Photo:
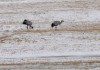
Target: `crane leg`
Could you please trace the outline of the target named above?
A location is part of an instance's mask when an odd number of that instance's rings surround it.
[[[29,26],[32,28],[33,30],[33,26]]]
[[[28,26],[27,24],[27,28],[28,30]]]
[[[57,25],[55,28],[55,32],[57,29]]]

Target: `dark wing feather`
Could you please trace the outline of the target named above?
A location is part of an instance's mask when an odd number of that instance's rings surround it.
[[[56,26],[60,24],[60,21],[55,21],[52,23]]]

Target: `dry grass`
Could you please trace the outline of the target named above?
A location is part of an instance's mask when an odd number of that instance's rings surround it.
[[[72,25],[75,27],[70,26],[72,27],[68,27],[58,28],[56,31],[54,27],[54,29],[43,29],[31,30],[32,29],[28,30],[19,30],[16,32],[28,32],[32,33],[30,32],[35,33],[40,33],[53,32],[57,32],[55,31],[60,32],[66,31],[67,33],[67,31],[74,32],[94,32],[95,31],[100,32],[100,25],[98,23],[97,25],[95,24],[91,25],[80,25],[82,26],[78,25],[76,26]]]
[[[1,65],[10,65],[11,66],[16,65],[20,65],[18,66],[23,65],[27,65],[32,64],[30,65],[38,64],[49,65],[47,64],[58,65],[77,65],[82,63],[86,63],[92,65],[90,64],[100,63],[100,60],[90,60],[86,61],[88,60],[84,60],[70,61],[65,60],[67,61],[55,61],[57,62],[54,61],[52,62],[48,60],[37,60],[39,61],[35,60],[37,61],[26,62],[28,61],[14,63],[4,63],[0,64]]]
[[[12,36],[3,36],[1,37],[0,38],[0,43],[4,43],[4,41],[8,39],[8,38]]]

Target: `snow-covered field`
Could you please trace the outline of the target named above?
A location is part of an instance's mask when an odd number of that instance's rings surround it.
[[[4,64],[20,64],[17,62],[24,63],[24,60],[27,64],[28,63],[33,59],[32,63],[34,63],[34,61],[39,61],[39,59],[41,63],[41,60],[48,60],[48,62],[49,62],[53,61],[54,63],[57,59],[59,62],[62,61],[67,60],[71,62],[73,61],[75,63],[76,62],[80,63],[78,62],[78,58],[80,62],[81,60],[80,66],[76,69],[80,68],[78,69],[80,70],[82,65],[84,70],[88,69],[92,70],[94,70],[95,67],[98,67],[98,70],[100,69],[99,66],[100,66],[99,62],[100,50],[100,7],[100,1],[98,0],[20,0],[0,0],[0,47],[0,57],[1,65]],[[33,23],[34,29],[31,29],[27,30],[25,25],[22,24],[22,23],[24,19],[28,19],[32,21]],[[51,28],[51,23],[56,20],[64,20],[64,24],[63,22],[61,26],[58,26],[58,28],[55,32],[55,30]],[[90,68],[91,66],[87,61],[89,60],[91,64],[91,62],[94,61],[95,63],[93,63],[92,68]],[[82,61],[85,62],[87,62],[88,67],[85,69],[84,67],[85,67],[84,63],[82,63]],[[78,66],[73,66],[73,63],[72,64],[72,66],[73,70],[77,70],[74,68]],[[69,65],[66,69],[68,68],[69,69],[72,67],[70,66]],[[64,57],[68,57],[69,58],[64,58]],[[96,61],[98,61],[97,65]],[[59,68],[59,64],[58,62],[58,66]],[[27,65],[26,63],[26,65],[25,68]]]

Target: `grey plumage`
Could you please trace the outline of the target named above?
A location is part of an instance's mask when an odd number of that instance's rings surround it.
[[[32,28],[33,30],[32,22],[28,20],[25,19],[23,22],[23,24],[27,25],[27,30],[28,28],[28,26]]]
[[[60,24],[65,21],[62,20],[60,21],[54,21],[51,25],[52,29],[53,27],[57,28],[58,25],[62,25]]]

